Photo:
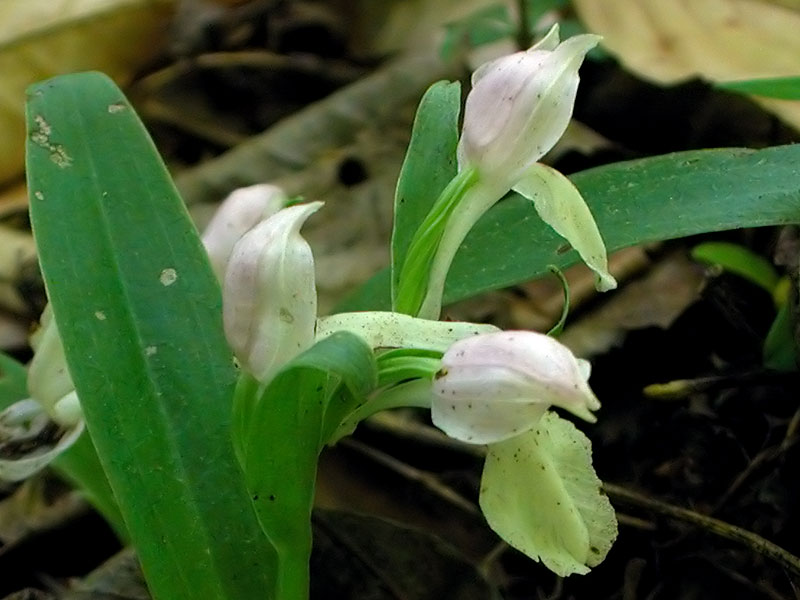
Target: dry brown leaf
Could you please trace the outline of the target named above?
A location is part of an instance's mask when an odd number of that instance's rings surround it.
[[[604,36],[604,47],[619,58],[628,68],[644,78],[663,84],[675,83],[694,77],[701,77],[715,82],[774,77],[798,76],[800,68],[800,1],[738,0],[574,0],[573,5],[589,30]],[[796,128],[800,130],[800,103],[787,101],[753,98]]]
[[[672,254],[655,264],[645,276],[624,286],[599,308],[566,328],[559,340],[569,347],[576,355],[588,358],[606,351],[620,341],[627,331],[654,326],[666,328],[693,302],[698,299],[704,277],[702,269],[688,259],[682,251]]]
[[[25,131],[24,110],[25,89],[34,82],[60,74],[91,69],[104,71],[121,84],[127,83],[137,71],[156,57],[165,43],[174,0],[3,0],[0,4],[0,137],[4,141],[0,147],[0,184],[19,176],[23,168]]]

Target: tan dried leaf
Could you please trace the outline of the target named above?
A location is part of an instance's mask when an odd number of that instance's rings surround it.
[[[603,46],[622,61],[626,67],[643,77],[662,84],[670,84],[697,76],[714,82],[761,78],[796,76],[800,73],[800,3],[795,0],[623,0],[574,0],[574,7],[589,30],[604,36]],[[754,98],[757,102],[800,130],[800,103],[787,101]]]
[[[22,173],[24,156],[24,92],[29,84],[58,74],[86,70],[102,70],[124,86],[137,71],[156,57],[166,40],[168,20],[174,0],[4,0],[0,5],[0,124],[0,183],[8,181]]]

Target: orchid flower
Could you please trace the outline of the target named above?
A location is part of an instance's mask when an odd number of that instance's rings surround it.
[[[235,191],[224,202],[204,233],[203,238],[211,260],[223,281],[223,320],[227,339],[241,365],[261,383],[267,383],[280,367],[313,344],[337,331],[346,330],[361,336],[374,348],[414,347],[442,351],[460,338],[498,330],[494,326],[466,323],[429,321],[387,311],[371,311],[340,314],[318,318],[313,253],[299,231],[307,218],[323,205],[320,201],[280,209],[286,197],[278,187],[263,185]]]
[[[317,301],[313,257],[310,246],[300,234],[300,229],[307,218],[322,206],[321,201],[287,207],[267,218],[244,234],[234,246],[225,268],[223,288],[223,320],[226,336],[236,356],[244,368],[262,383],[267,382],[280,367],[313,343],[317,310]]]
[[[562,576],[586,572],[603,560],[618,533],[613,508],[600,490],[600,482],[591,465],[591,446],[589,440],[570,423],[547,410],[551,405],[560,407],[590,422],[596,421],[592,412],[601,406],[588,384],[589,363],[575,357],[566,347],[547,335],[524,331],[507,331],[475,336],[456,342],[444,354],[439,372],[434,379],[431,405],[433,422],[448,435],[468,443],[489,445],[480,488],[480,506],[490,526],[508,543]]]
[[[602,38],[589,34],[577,35],[560,44],[556,24],[540,42],[528,50],[503,57],[482,66],[473,73],[473,87],[466,100],[462,132],[457,149],[459,172],[456,178],[461,184],[448,186],[447,194],[457,190],[460,197],[447,218],[431,265],[424,295],[411,293],[401,300],[398,310],[429,319],[438,319],[445,279],[456,252],[470,230],[482,215],[512,189],[531,200],[540,217],[568,241],[597,276],[596,289],[604,291],[616,288],[616,282],[608,271],[606,249],[596,224],[580,193],[568,179],[557,171],[538,162],[555,144],[564,132],[571,118],[579,80],[578,70],[586,54]],[[400,281],[408,286],[421,285]],[[440,209],[439,199],[433,209]]]
[[[451,437],[470,443],[485,444],[503,441],[534,428],[550,405],[558,406],[590,422],[597,421],[591,411],[598,410],[601,405],[587,384],[591,366],[588,362],[577,358],[562,344],[548,335],[527,331],[503,331],[463,339],[453,344],[444,355],[433,385],[432,422]]]

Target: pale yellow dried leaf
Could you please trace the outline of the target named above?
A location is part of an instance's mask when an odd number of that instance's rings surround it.
[[[104,71],[121,84],[128,83],[135,73],[157,56],[167,38],[169,22],[175,0],[1,0],[0,5],[0,140],[0,183],[8,181],[22,173],[24,156],[24,91],[30,83],[64,73],[88,70]]]
[[[619,58],[627,68],[647,79],[664,84],[676,83],[693,77],[700,77],[712,81],[726,81],[773,77],[798,76],[800,70],[800,3],[796,0],[602,0],[574,0],[574,5],[580,17],[590,31],[604,36],[604,47]],[[761,104],[800,130],[800,103],[754,98]]]

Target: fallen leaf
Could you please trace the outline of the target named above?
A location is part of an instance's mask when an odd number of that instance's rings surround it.
[[[159,54],[166,38],[168,18],[172,12],[173,0],[4,0],[0,5],[0,103],[0,138],[4,139],[0,151],[0,184],[21,175],[23,168],[25,132],[24,111],[25,90],[31,83],[60,74],[91,69],[104,71],[122,85],[130,81],[135,73]]]
[[[574,0],[573,5],[588,29],[604,37],[603,46],[637,75],[661,84],[673,84],[698,76],[714,82],[792,76],[800,74],[800,3],[794,1],[742,0],[605,0]],[[752,98],[796,128],[800,130],[800,102]]]

